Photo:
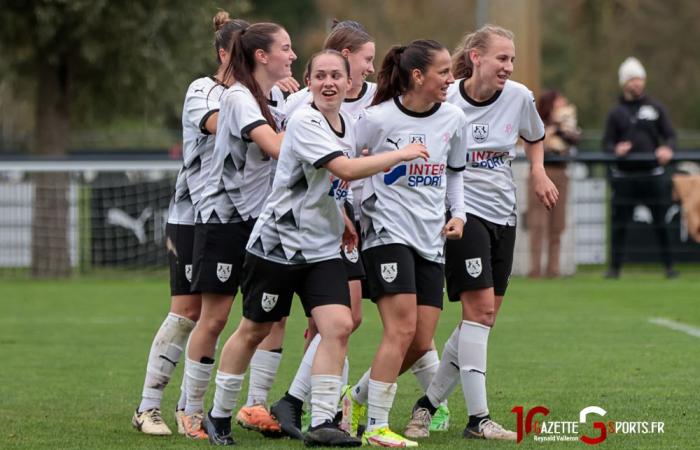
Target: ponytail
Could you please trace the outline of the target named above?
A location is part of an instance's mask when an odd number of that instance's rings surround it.
[[[219,50],[223,48],[225,50],[230,54],[231,50],[232,42],[235,32],[240,30],[249,26],[247,21],[240,19],[231,19],[228,12],[221,10],[213,17],[213,23],[215,34],[214,44],[216,51],[217,62],[221,64],[222,62],[219,55]]]
[[[425,74],[433,60],[434,53],[446,48],[434,40],[414,40],[407,46],[395,46],[390,49],[383,60],[381,68],[377,76],[377,91],[371,105],[376,105],[408,91],[412,86],[411,72],[416,68]]]

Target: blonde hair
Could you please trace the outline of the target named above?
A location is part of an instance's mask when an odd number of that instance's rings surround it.
[[[490,39],[492,35],[503,37],[513,41],[515,36],[511,31],[496,25],[486,24],[474,32],[466,34],[460,43],[455,49],[452,55],[452,71],[455,78],[470,78],[473,73],[473,64],[469,56],[470,51],[475,49],[481,52],[486,52],[490,43]]]

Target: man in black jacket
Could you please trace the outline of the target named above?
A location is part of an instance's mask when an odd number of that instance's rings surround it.
[[[610,170],[612,192],[611,257],[607,278],[618,278],[623,262],[626,231],[636,205],[645,204],[651,210],[654,228],[660,247],[667,278],[674,278],[679,275],[673,268],[673,262],[665,220],[665,214],[670,204],[670,184],[665,173],[665,166],[672,160],[676,137],[665,108],[658,102],[646,96],[644,92],[646,77],[645,69],[635,57],[629,57],[619,67],[619,80],[623,93],[618,102],[608,114],[603,141],[604,151],[616,154],[617,162]]]

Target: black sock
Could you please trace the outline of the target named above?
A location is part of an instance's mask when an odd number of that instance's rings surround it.
[[[414,411],[418,408],[424,408],[428,410],[430,412],[431,416],[435,414],[437,407],[433,406],[427,396],[422,396],[424,397],[419,398],[417,402],[415,404],[413,409]]]
[[[491,415],[487,414],[483,416],[474,416],[470,415],[469,417],[469,421],[467,425],[467,427],[473,428],[474,427],[478,426],[481,421],[485,419],[490,419],[490,416]]]

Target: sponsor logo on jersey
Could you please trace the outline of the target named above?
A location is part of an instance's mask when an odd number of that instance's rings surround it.
[[[389,283],[393,282],[396,278],[398,273],[397,263],[387,263],[381,264],[380,271],[381,269],[381,275],[384,280]]]
[[[349,182],[330,176],[331,186],[329,190],[328,195],[339,201],[345,200],[347,198],[349,189]]]
[[[414,143],[426,145],[426,136],[423,134],[410,134],[409,137],[409,143],[413,144]]]
[[[192,280],[192,264],[186,264],[185,267],[184,275],[188,282],[191,282]]]
[[[407,177],[407,183],[408,187],[437,187],[441,186],[442,179],[447,165],[438,163],[409,163],[400,165],[385,171],[384,182],[387,185],[391,185],[397,182],[403,177]]]
[[[227,281],[229,278],[231,274],[232,268],[232,264],[218,263],[217,264],[217,277],[222,283]]]
[[[354,264],[358,262],[359,258],[359,253],[357,247],[354,247],[352,251],[348,251],[347,246],[343,246],[344,255],[348,261]]]
[[[265,312],[270,312],[275,306],[278,300],[279,295],[266,293],[264,292],[262,295],[261,306]]]
[[[481,259],[479,256],[478,258],[466,259],[465,261],[466,271],[471,277],[476,278],[482,273],[482,264]]]
[[[467,152],[467,161],[471,166],[472,168],[493,169],[503,166],[508,163],[508,159],[506,158],[509,154],[508,152],[485,150],[478,150],[476,151]]]
[[[471,123],[472,136],[476,143],[482,143],[486,141],[488,137],[489,133],[489,124]]]

